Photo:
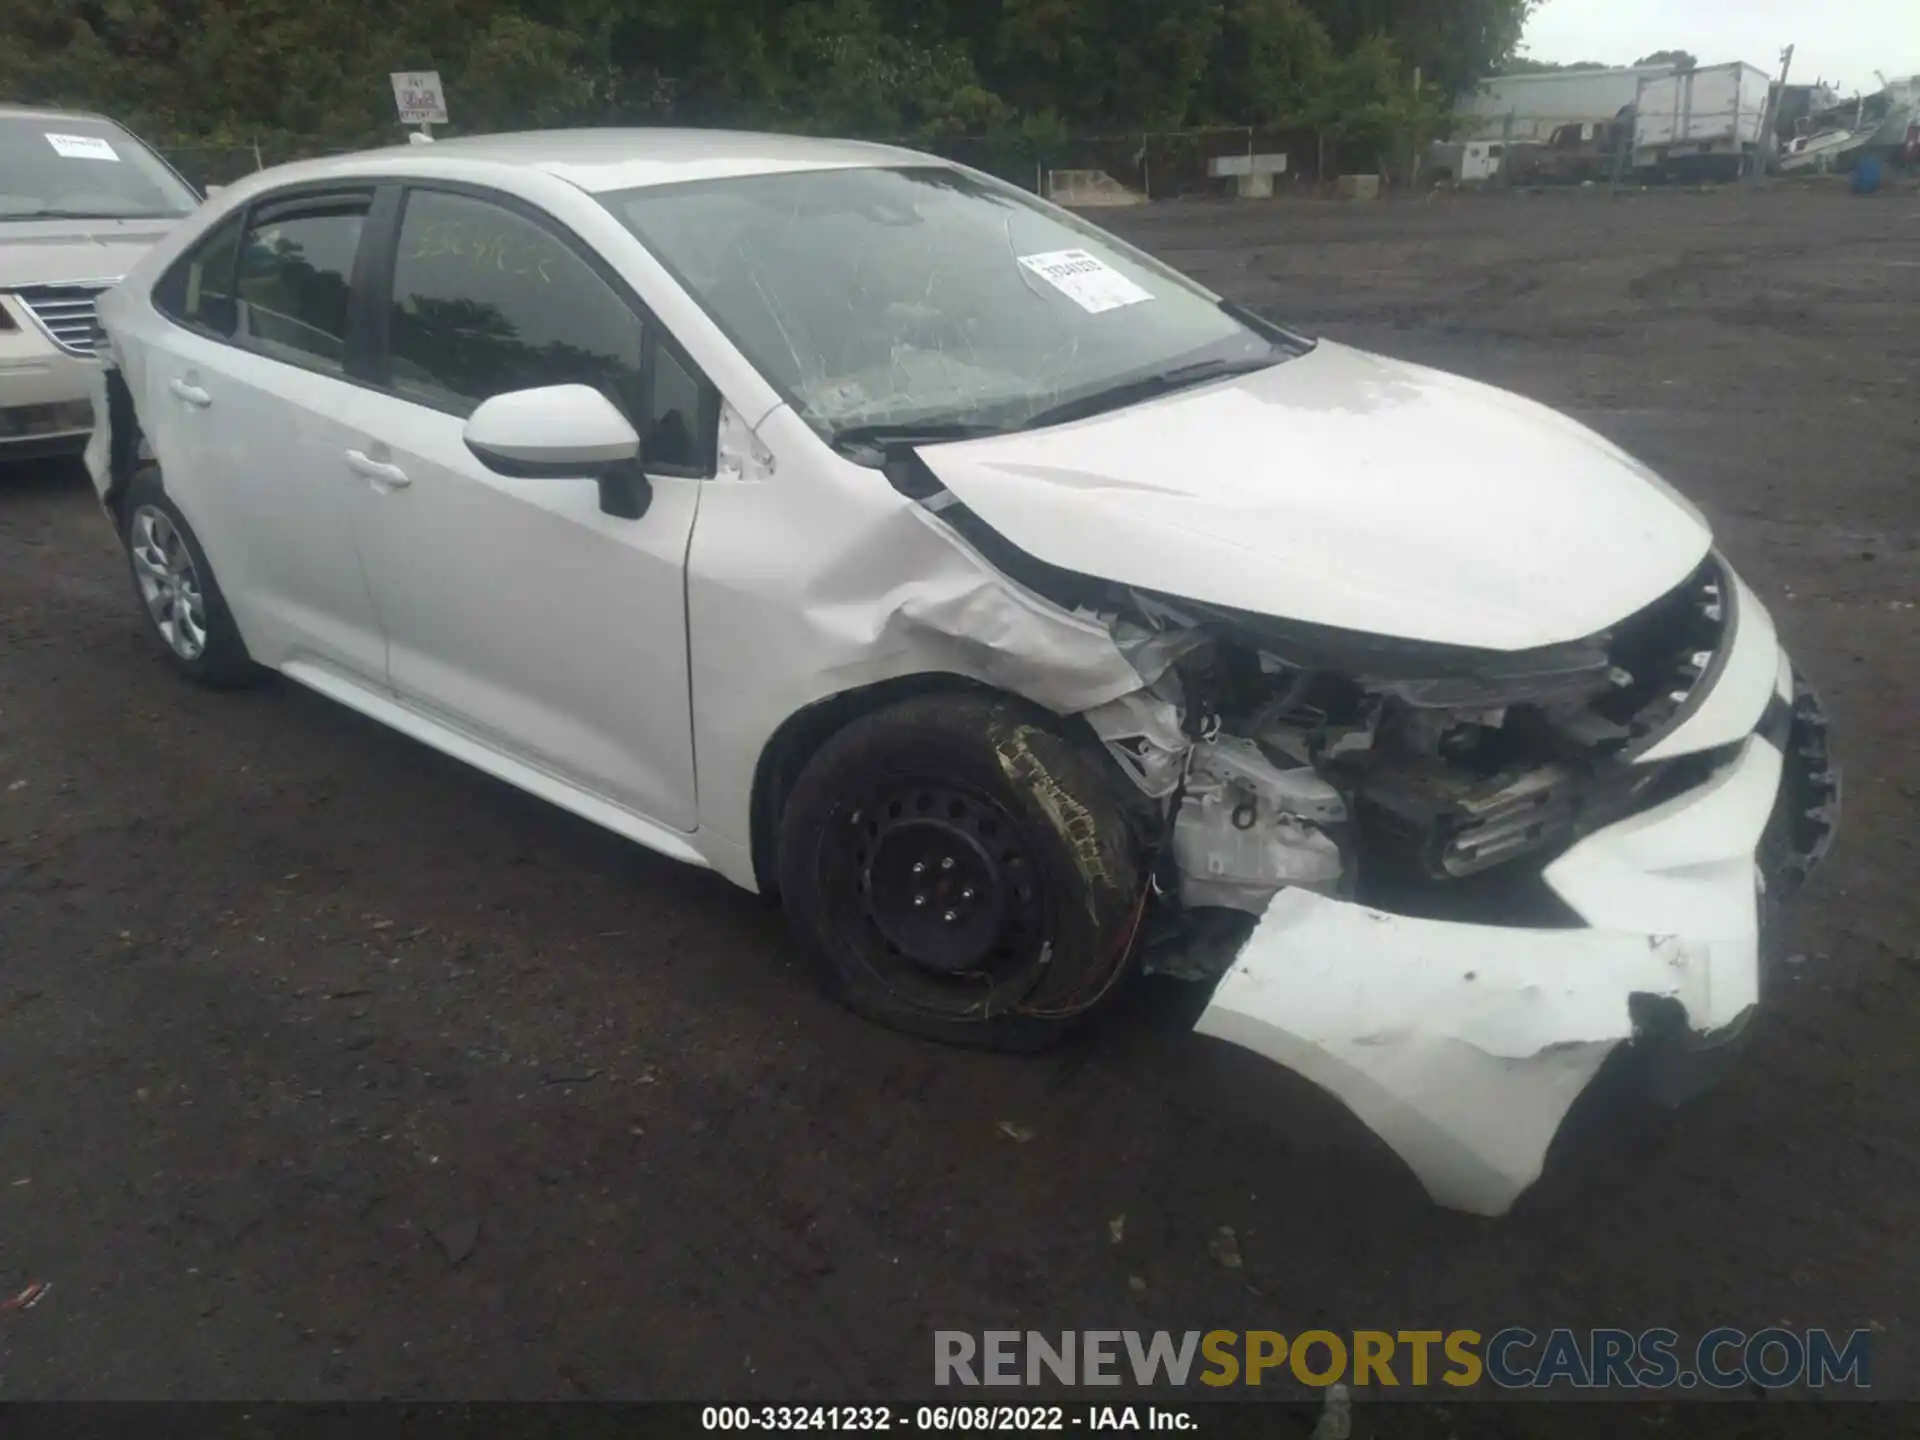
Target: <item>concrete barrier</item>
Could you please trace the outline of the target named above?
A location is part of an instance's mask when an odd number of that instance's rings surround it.
[[[1209,161],[1208,172],[1211,178],[1234,178],[1237,197],[1244,199],[1258,199],[1271,198],[1274,192],[1274,177],[1287,171],[1287,156],[1283,153],[1249,153],[1214,157]]]

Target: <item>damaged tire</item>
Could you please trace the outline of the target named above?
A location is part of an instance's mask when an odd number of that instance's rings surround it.
[[[1099,759],[1062,736],[1046,713],[1001,695],[949,694],[911,699],[856,720],[830,739],[804,768],[783,810],[778,851],[779,888],[791,927],[817,959],[829,991],[858,1013],[895,1029],[953,1043],[1012,1050],[1041,1049],[1113,990],[1127,964],[1144,900],[1145,872],[1138,845]]]
[[[121,503],[122,537],[128,555],[134,592],[151,630],[176,670],[197,683],[213,688],[233,688],[249,684],[258,676],[204,552],[190,526],[163,489],[158,470],[150,466],[135,474]]]

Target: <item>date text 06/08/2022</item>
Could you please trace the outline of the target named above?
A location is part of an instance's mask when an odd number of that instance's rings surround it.
[[[771,1406],[719,1405],[702,1408],[702,1429],[710,1431],[803,1431],[1006,1432],[1125,1431],[1191,1432],[1200,1428],[1190,1412],[1181,1408],[1146,1405],[923,1405]]]

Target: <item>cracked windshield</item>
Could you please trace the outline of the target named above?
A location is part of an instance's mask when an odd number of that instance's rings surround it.
[[[833,439],[956,438],[1060,421],[1169,390],[1272,364],[1294,353],[1185,280],[997,184],[935,167],[814,171],[693,183],[612,194],[604,201],[680,279],[742,350],[815,428]]]

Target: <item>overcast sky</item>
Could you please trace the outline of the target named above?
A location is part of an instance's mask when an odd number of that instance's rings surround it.
[[[1891,78],[1920,73],[1920,0],[1547,0],[1527,26],[1521,53],[1539,61],[1594,61],[1624,64],[1661,49],[1685,49],[1705,64],[1743,60],[1777,73],[1780,51],[1788,44],[1797,45],[1792,78],[1797,81],[1825,80],[1843,92],[1877,90],[1876,68]]]

